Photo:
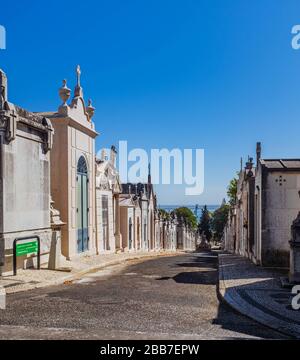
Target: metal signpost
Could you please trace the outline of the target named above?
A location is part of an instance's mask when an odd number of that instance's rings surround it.
[[[40,269],[40,237],[36,235],[35,236],[21,237],[15,239],[13,243],[13,271],[14,275],[17,275],[17,256],[21,256],[29,254],[37,253],[37,268]],[[27,242],[23,242],[18,244],[19,241],[24,241],[26,240],[35,240],[33,241]]]

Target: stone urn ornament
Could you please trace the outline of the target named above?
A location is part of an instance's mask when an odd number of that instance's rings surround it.
[[[91,120],[94,115],[95,109],[92,105],[92,100],[90,99],[89,98],[88,103],[87,109],[86,109],[89,116],[89,120]]]
[[[69,99],[71,94],[71,90],[67,87],[67,82],[64,78],[63,82],[63,86],[59,89],[59,95],[61,99],[63,102],[62,107],[66,107],[67,106],[67,102]]]

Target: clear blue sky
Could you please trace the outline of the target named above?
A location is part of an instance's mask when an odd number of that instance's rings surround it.
[[[95,120],[97,129],[101,134],[97,141],[97,149],[108,146],[121,140],[128,140],[130,148],[138,147],[151,148],[205,148],[205,192],[199,197],[185,197],[181,186],[157,187],[160,204],[195,203],[215,204],[220,202],[226,193],[226,186],[238,168],[240,156],[254,155],[256,140],[262,141],[263,157],[300,157],[300,52],[291,48],[291,27],[300,23],[300,0],[196,0],[192,1],[162,0],[59,1],[54,0],[46,4],[39,1],[6,1],[1,4],[0,23],[7,29],[7,51],[0,50],[0,67],[5,70],[9,78],[9,100],[33,111],[55,110],[60,103],[57,91],[63,78],[67,78],[69,87],[73,88],[75,79],[74,68],[79,63],[82,69],[82,82],[86,98],[91,97],[96,108]]]

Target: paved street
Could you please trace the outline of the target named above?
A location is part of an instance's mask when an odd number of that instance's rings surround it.
[[[220,304],[217,298],[216,286],[218,278],[216,253],[206,252],[191,254],[180,254],[173,256],[154,258],[150,260],[136,260],[124,265],[113,266],[101,271],[88,274],[72,283],[10,295],[7,298],[8,305],[6,310],[0,310],[0,338],[44,339],[213,339],[285,338],[284,336],[260,325],[236,313],[224,304]]]

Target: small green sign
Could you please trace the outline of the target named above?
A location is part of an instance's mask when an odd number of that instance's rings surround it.
[[[38,242],[36,241],[32,241],[34,242],[21,243],[16,245],[16,256],[20,256],[38,252]]]

